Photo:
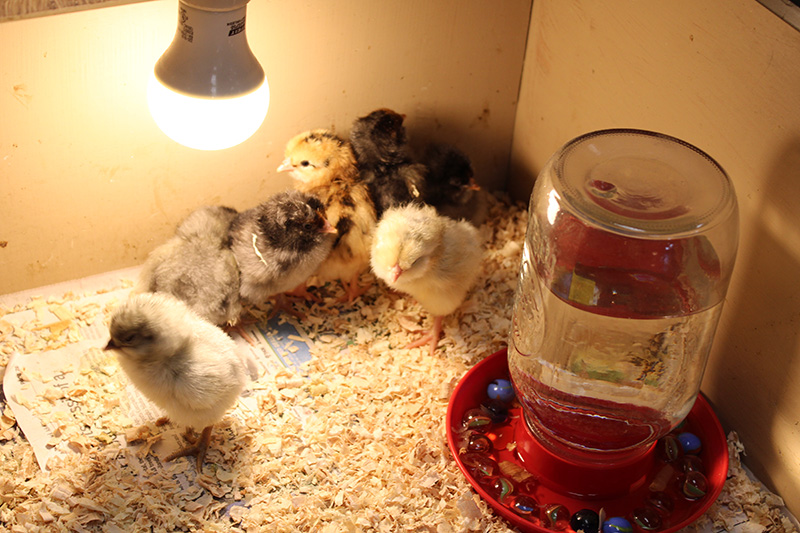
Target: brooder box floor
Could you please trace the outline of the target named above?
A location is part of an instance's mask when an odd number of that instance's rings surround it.
[[[527,217],[524,208],[494,199],[488,222],[480,229],[485,242],[482,273],[470,297],[455,314],[445,319],[444,337],[433,357],[425,347],[408,350],[403,347],[431,324],[431,319],[411,298],[392,292],[373,280],[372,288],[355,304],[335,304],[341,288],[322,286],[323,304],[300,304],[308,319],[299,324],[304,334],[285,339],[286,361],[300,348],[310,355],[306,363],[285,367],[264,365],[261,377],[250,385],[239,407],[215,429],[203,472],[197,476],[191,457],[163,465],[158,459],[168,453],[167,428],[157,427],[132,398],[124,376],[112,355],[100,350],[109,312],[132,284],[122,279],[88,295],[65,291],[47,297],[33,298],[0,308],[0,376],[10,360],[30,362],[61,350],[79,351],[68,386],[61,386],[52,375],[29,370],[12,376],[21,388],[38,391],[33,400],[17,398],[25,410],[47,422],[48,432],[40,447],[51,455],[42,470],[29,437],[23,434],[5,397],[0,405],[0,531],[206,531],[332,532],[347,531],[507,531],[510,527],[476,495],[456,465],[446,444],[445,415],[451,391],[468,368],[505,345]],[[741,444],[733,433],[730,437],[731,475],[719,500],[693,528],[708,531],[724,528],[750,533],[793,530],[779,498],[762,489],[740,466]],[[265,317],[268,307],[250,310],[258,318]],[[62,404],[70,406],[66,415],[55,407]]]

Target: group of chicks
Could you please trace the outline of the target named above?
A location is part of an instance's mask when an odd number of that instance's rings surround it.
[[[339,301],[353,301],[370,287],[361,285],[361,275],[370,270],[391,288],[412,296],[434,317],[431,331],[407,347],[428,346],[432,355],[441,335],[443,318],[456,310],[474,284],[481,268],[482,244],[476,225],[482,223],[485,199],[473,181],[470,161],[460,150],[448,145],[432,145],[416,160],[407,141],[403,115],[388,109],[379,109],[354,121],[347,141],[324,129],[303,132],[289,141],[279,171],[289,171],[296,188],[276,194],[255,207],[242,212],[224,206],[205,206],[194,211],[179,224],[173,237],[151,252],[143,267],[134,294],[111,314],[109,348],[117,351],[121,365],[132,383],[179,425],[187,426],[187,445],[165,459],[194,455],[200,472],[213,427],[236,402],[249,377],[254,378],[255,364],[222,328],[237,326],[245,301],[257,305],[272,297],[277,308],[295,313],[287,301],[293,298],[318,298],[306,287],[309,280],[340,282],[345,292]],[[191,428],[203,429],[198,439]]]

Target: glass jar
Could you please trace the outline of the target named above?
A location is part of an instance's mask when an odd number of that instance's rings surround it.
[[[738,240],[738,211],[734,189],[726,173],[711,157],[686,142],[657,133],[622,129],[593,132],[572,140],[551,157],[537,179],[530,200],[528,226],[516,292],[508,350],[509,369],[530,432],[546,449],[567,460],[607,463],[629,460],[647,451],[653,442],[676,427],[687,415],[696,399],[734,264]]]

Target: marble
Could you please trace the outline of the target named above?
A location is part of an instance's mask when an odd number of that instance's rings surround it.
[[[581,509],[572,515],[570,522],[570,527],[577,533],[598,533],[600,526],[599,514],[595,511],[591,509]]]
[[[515,396],[515,392],[512,384],[509,380],[503,379],[496,379],[487,386],[487,394],[489,398],[499,400],[506,403],[511,402]]]
[[[466,411],[463,416],[462,421],[463,428],[467,430],[472,430],[482,432],[486,432],[491,426],[493,422],[490,416],[481,408],[473,408]]]
[[[568,527],[570,518],[570,512],[563,504],[546,504],[542,510],[542,517],[543,525],[551,529],[560,530],[566,529]]]
[[[633,526],[627,519],[620,517],[610,517],[602,524],[602,533],[631,533],[633,530]]]
[[[702,448],[702,444],[700,439],[695,434],[688,432],[684,432],[679,434],[677,438],[680,442],[684,452],[687,454],[698,454]]]
[[[692,471],[687,473],[682,486],[683,495],[688,499],[693,501],[698,500],[704,497],[708,490],[708,482],[705,476],[699,472]]]
[[[484,453],[490,453],[493,448],[492,442],[485,434],[473,432],[470,432],[467,442],[467,449],[469,452]]]
[[[493,423],[499,424],[505,422],[508,417],[508,405],[501,401],[494,399],[488,399],[481,404],[481,408],[485,414],[489,416]]]
[[[665,462],[672,463],[679,461],[683,456],[683,449],[681,443],[675,435],[670,434],[660,438],[659,445],[660,456]]]
[[[650,493],[648,499],[648,503],[655,509],[665,516],[669,515],[674,510],[675,502],[672,496],[663,491],[655,491]]]
[[[660,529],[663,523],[661,514],[654,508],[649,506],[636,508],[632,512],[632,518],[636,525],[643,530],[648,531],[652,531]]]
[[[533,516],[538,509],[538,502],[533,497],[522,494],[515,497],[511,507],[516,513],[525,516]]]

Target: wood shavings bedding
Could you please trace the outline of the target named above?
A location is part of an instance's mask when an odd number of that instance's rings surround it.
[[[256,410],[242,420],[229,415],[214,432],[202,475],[195,475],[193,460],[182,459],[169,464],[166,471],[137,471],[138,457],[152,457],[163,444],[162,429],[153,422],[137,428],[127,416],[123,374],[112,358],[83,371],[68,391],[53,391],[41,398],[41,407],[61,393],[80,403],[87,417],[76,426],[61,425],[56,438],[76,452],[51,461],[47,473],[39,469],[30,446],[16,426],[9,408],[0,413],[0,531],[106,531],[356,532],[361,531],[497,532],[510,530],[473,491],[450,455],[446,440],[445,415],[451,391],[469,367],[505,345],[526,223],[526,211],[522,208],[496,199],[481,233],[486,243],[481,276],[470,297],[455,314],[444,319],[444,336],[434,357],[425,348],[403,349],[431,320],[412,299],[390,291],[376,282],[356,305],[333,305],[338,293],[306,310],[312,360],[299,375],[286,370],[252,383],[247,393]],[[30,305],[5,312],[34,311],[30,322],[14,325],[0,318],[0,369],[14,351],[33,354],[79,340],[68,337],[74,324],[105,320],[112,305],[82,308],[73,294],[54,301],[33,300]],[[746,492],[748,503],[760,492],[736,489],[729,482],[729,500],[721,500],[703,520],[725,525],[724,508]],[[771,532],[791,530],[770,511],[758,512]],[[762,509],[758,503],[742,504],[743,509]],[[254,308],[252,315],[263,318],[267,311]],[[307,342],[298,336],[295,345]],[[185,476],[185,485],[174,474]],[[739,487],[746,482],[735,476]]]

